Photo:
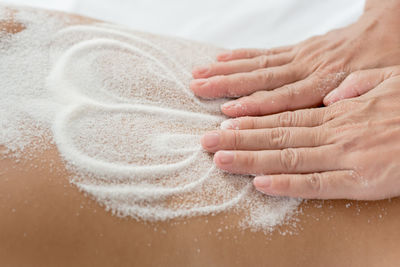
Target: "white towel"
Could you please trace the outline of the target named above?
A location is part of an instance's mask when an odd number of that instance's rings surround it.
[[[313,35],[321,34],[331,29],[346,25],[356,20],[362,12],[364,0],[275,0],[163,0],[22,0],[6,0],[5,2],[21,5],[28,5],[61,10],[80,14],[129,26],[134,29],[162,34],[174,35],[190,39],[212,43],[221,46],[230,48],[245,47],[270,47],[295,43]]]

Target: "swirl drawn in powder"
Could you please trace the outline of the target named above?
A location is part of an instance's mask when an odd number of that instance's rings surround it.
[[[111,178],[108,184],[92,184],[81,180],[76,184],[83,190],[93,195],[99,200],[108,203],[109,207],[118,213],[148,219],[166,219],[183,216],[199,214],[205,214],[222,211],[237,204],[250,188],[248,183],[237,195],[219,205],[209,205],[179,210],[173,210],[156,206],[141,206],[139,202],[145,200],[151,205],[151,201],[159,201],[169,196],[179,194],[193,190],[210,178],[210,173],[214,171],[215,167],[209,167],[208,171],[202,175],[196,180],[186,184],[172,187],[133,185],[125,182],[131,180],[148,179],[157,175],[172,175],[178,171],[182,171],[198,159],[198,154],[203,153],[199,148],[184,160],[169,164],[142,166],[133,166],[104,161],[86,155],[77,149],[69,139],[66,133],[70,122],[91,110],[96,110],[110,112],[114,111],[132,113],[140,116],[141,113],[150,114],[155,114],[161,117],[166,113],[170,117],[178,116],[186,118],[187,127],[191,126],[192,121],[201,120],[217,124],[221,121],[221,117],[147,105],[120,103],[111,104],[92,99],[89,94],[84,95],[79,86],[79,80],[71,82],[65,74],[74,58],[83,57],[90,51],[98,49],[110,49],[114,51],[123,51],[137,54],[148,59],[152,63],[157,65],[169,75],[173,75],[159,60],[135,47],[118,41],[101,38],[81,42],[74,45],[65,52],[56,63],[48,79],[48,84],[59,95],[63,102],[75,103],[59,114],[53,129],[56,143],[61,153],[67,161],[71,163],[79,170],[101,177],[103,182],[105,177]],[[186,92],[182,85],[177,79],[173,78],[181,91]],[[126,202],[127,198],[134,201],[128,204],[119,202],[120,198]],[[124,182],[115,184],[119,179]],[[211,159],[207,163],[211,165]]]
[[[49,17],[46,13],[18,12],[18,19],[27,22],[25,30],[8,40],[12,46],[3,47],[2,57],[6,63],[2,73],[4,89],[1,119],[5,127],[0,138],[8,151],[23,151],[27,144],[33,143],[45,136],[56,144],[70,174],[71,182],[103,205],[119,215],[148,220],[162,220],[180,217],[222,212],[227,210],[239,212],[239,225],[264,230],[284,222],[287,215],[291,215],[299,203],[297,199],[269,197],[256,192],[252,186],[250,177],[224,173],[213,167],[212,156],[202,151],[199,143],[200,135],[206,131],[216,129],[224,118],[220,114],[219,105],[226,100],[210,101],[196,98],[189,89],[190,71],[193,66],[211,63],[221,49],[208,45],[180,39],[143,33],[103,23],[66,27],[57,17]],[[37,149],[45,149],[39,140]]]
[[[215,167],[209,167],[208,171],[199,177],[196,181],[186,184],[171,188],[169,187],[133,185],[125,182],[130,180],[151,179],[156,175],[166,176],[175,172],[186,168],[198,158],[200,150],[197,151],[184,160],[175,164],[146,166],[133,166],[117,164],[103,161],[89,157],[80,151],[76,150],[65,134],[71,120],[92,108],[98,109],[100,107],[82,104],[77,107],[73,105],[70,110],[61,115],[54,126],[55,140],[60,151],[69,163],[70,162],[80,169],[100,177],[112,177],[113,184],[92,184],[79,181],[78,186],[86,192],[95,196],[100,200],[107,202],[107,199],[113,199],[113,202],[121,200],[139,201],[148,200],[146,201],[159,200],[171,195],[181,194],[196,188],[208,179],[213,179],[210,175],[215,169]],[[163,217],[164,219],[197,214],[205,214],[224,210],[238,203],[245,194],[249,188],[248,187],[236,196],[220,205],[210,205],[206,207],[194,207],[187,210],[175,211],[163,209],[162,214],[160,208],[152,207],[141,207],[132,202],[127,207],[126,204],[115,206],[114,210],[119,211],[123,210],[124,213],[145,216],[149,216],[145,219],[154,219]],[[120,107],[102,105],[101,109],[138,111],[144,111],[154,113],[162,116],[163,113],[157,113],[168,111],[168,114],[186,116],[187,114],[172,110],[158,109],[154,107],[121,105]],[[114,184],[119,179],[124,180],[122,183]],[[190,114],[195,118],[199,114]]]
[[[176,108],[183,109],[182,101],[191,102],[196,108],[192,111],[207,113],[211,111],[216,114],[219,110],[218,106],[224,101],[223,99],[212,101],[203,101],[193,96],[193,94],[188,88],[177,76],[182,74],[186,80],[191,77],[190,72],[179,62],[169,55],[167,51],[146,39],[136,36],[129,32],[125,32],[119,27],[106,24],[100,24],[99,26],[93,25],[92,26],[86,25],[73,26],[63,29],[56,35],[55,39],[60,38],[63,40],[62,36],[67,35],[71,40],[66,39],[65,43],[72,42],[71,45],[60,58],[59,60],[79,60],[83,57],[87,60],[89,60],[88,54],[98,51],[111,50],[112,52],[121,51],[126,51],[132,55],[136,54],[143,58],[160,70],[152,73],[153,77],[161,76],[161,71],[165,73],[174,83],[174,87],[164,88],[177,93],[177,98],[172,108]],[[104,91],[111,97],[118,101],[125,102],[132,100]],[[79,46],[74,43],[76,36],[79,36],[78,42]],[[138,100],[141,104],[147,97],[143,97]],[[75,62],[65,62],[63,64],[72,64]],[[166,103],[156,102],[157,105]],[[180,106],[175,105],[180,103]],[[86,63],[80,64],[85,65]]]

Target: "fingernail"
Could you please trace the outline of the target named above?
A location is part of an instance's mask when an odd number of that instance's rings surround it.
[[[233,102],[235,101],[229,101],[231,102],[227,102],[221,105],[221,110],[223,108],[224,109],[228,109],[235,104]]]
[[[206,148],[211,148],[217,146],[219,143],[219,134],[215,132],[213,133],[208,133],[203,136],[201,141],[202,141],[203,146],[208,147]]]
[[[198,67],[194,69],[194,73],[195,72],[198,74],[206,74],[209,70],[209,68],[207,67]]]
[[[237,101],[230,101],[225,103],[220,107],[226,109],[237,108],[243,106]]]
[[[228,119],[230,120],[226,120],[221,123],[220,128],[224,130],[239,130],[239,128],[240,122],[236,119]]]
[[[197,86],[203,86],[207,84],[208,83],[208,79],[195,79],[197,80],[193,80],[192,83]]]
[[[225,52],[218,55],[218,59],[227,59],[231,57],[232,53],[230,50],[229,52]]]
[[[267,176],[258,176],[254,179],[253,183],[255,187],[259,189],[263,189],[267,188],[271,185],[272,179],[271,181],[271,177]]]
[[[330,104],[331,103],[332,103],[337,93],[337,92],[336,88],[335,90],[333,90],[325,96],[325,101]]]
[[[218,153],[217,151],[217,156],[221,164],[229,164],[233,162],[234,158],[234,153],[231,151],[219,151]]]

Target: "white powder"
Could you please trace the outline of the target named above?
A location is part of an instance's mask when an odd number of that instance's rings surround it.
[[[217,129],[225,118],[220,115],[219,107],[225,100],[210,101],[196,98],[189,89],[190,71],[193,66],[206,64],[212,61],[219,49],[213,47],[184,40],[150,35],[107,24],[76,25],[65,28],[65,24],[70,22],[51,17],[42,12],[21,9],[15,16],[15,20],[23,24],[26,29],[13,35],[2,32],[0,36],[0,78],[1,84],[0,115],[2,156],[26,157],[26,147],[33,146],[36,150],[45,149],[52,143],[56,145],[68,169],[74,174],[71,178],[72,182],[116,214],[149,221],[173,219],[179,217],[214,214],[230,210],[242,215],[241,226],[256,229],[272,230],[274,226],[285,222],[295,212],[300,201],[296,199],[269,197],[255,191],[250,177],[224,173],[213,166],[212,156],[202,150],[199,141],[201,134],[209,130]],[[5,21],[9,15],[1,6],[0,19]]]

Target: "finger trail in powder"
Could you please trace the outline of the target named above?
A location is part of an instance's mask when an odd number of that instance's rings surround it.
[[[200,136],[206,131],[217,129],[225,118],[220,115],[219,107],[225,100],[207,100],[196,98],[189,89],[190,71],[194,65],[209,64],[221,50],[211,46],[174,38],[161,37],[133,31],[122,27],[101,23],[86,25],[65,26],[74,22],[49,16],[44,12],[19,9],[14,18],[26,28],[16,34],[0,33],[0,72],[1,87],[0,113],[2,156],[26,158],[29,145],[38,151],[56,146],[68,169],[73,174],[70,178],[75,185],[101,203],[115,214],[142,220],[152,221],[213,214],[226,211],[236,212],[242,216],[241,226],[256,229],[270,229],[284,222],[295,212],[301,200],[265,196],[253,190],[251,177],[228,174],[220,171],[213,166],[212,157],[200,148]],[[5,8],[0,6],[0,19],[7,19]]]

